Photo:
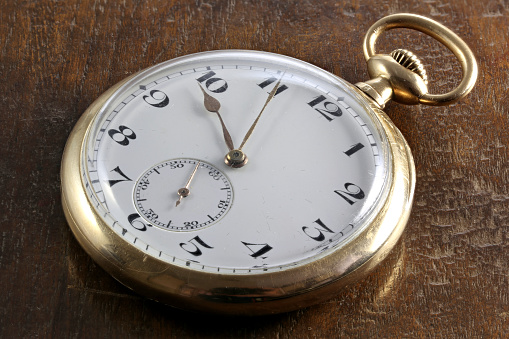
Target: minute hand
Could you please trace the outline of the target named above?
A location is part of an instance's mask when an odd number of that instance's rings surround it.
[[[243,147],[251,135],[259,120],[266,107],[275,95],[278,88],[284,75],[284,72],[283,74],[270,93],[265,103],[257,117],[246,134],[238,150],[242,150]]]

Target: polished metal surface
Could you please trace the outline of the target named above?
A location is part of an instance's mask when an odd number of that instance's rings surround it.
[[[428,80],[426,71],[422,62],[415,54],[408,50],[404,49],[396,49],[390,53],[391,57],[395,60],[401,65],[415,73],[421,77],[426,85],[428,84]]]
[[[225,156],[224,161],[227,166],[234,168],[240,168],[244,166],[248,163],[248,158],[245,154],[244,152],[239,149],[235,149],[228,152]]]
[[[395,74],[388,74],[384,72],[385,62],[380,66],[374,65],[370,67],[370,60],[379,56],[375,52],[375,43],[383,32],[397,28],[405,28],[417,30],[434,38],[448,48],[456,57],[460,63],[462,68],[462,79],[458,86],[450,92],[443,94],[429,94],[431,93],[410,90],[410,93],[406,93],[404,89],[400,88],[399,93],[395,91],[394,96],[394,100],[402,103],[417,103],[434,106],[439,106],[453,104],[468,94],[472,89],[475,84],[478,73],[478,69],[476,60],[472,52],[466,43],[453,32],[441,24],[431,19],[419,15],[404,13],[387,16],[381,19],[371,26],[368,31],[363,42],[363,50],[365,58],[368,63],[368,70],[371,77],[375,78],[379,76],[388,76],[399,83],[407,81],[403,78],[398,82],[399,77]],[[412,98],[416,96],[417,102]]]

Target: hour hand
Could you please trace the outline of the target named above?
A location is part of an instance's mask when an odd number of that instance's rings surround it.
[[[220,120],[223,132],[223,136],[226,144],[230,151],[234,149],[233,141],[221,116],[219,110],[221,106],[218,100],[208,94],[198,82],[198,84],[204,96],[204,105],[206,110],[212,113],[216,113]]]

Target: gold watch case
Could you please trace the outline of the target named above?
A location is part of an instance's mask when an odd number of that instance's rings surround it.
[[[304,307],[331,298],[343,286],[364,276],[381,261],[385,258],[401,236],[410,212],[415,183],[415,170],[410,149],[404,138],[385,113],[371,103],[371,114],[379,120],[386,134],[392,163],[387,196],[377,215],[373,216],[361,233],[339,250],[310,263],[281,271],[246,275],[222,275],[196,271],[169,264],[149,256],[128,243],[111,229],[93,207],[86,193],[82,179],[81,155],[85,146],[87,133],[96,114],[104,103],[124,82],[120,82],[109,90],[90,106],[76,125],[69,138],[63,154],[61,173],[62,187],[62,201],[67,221],[80,244],[95,261],[115,278],[128,287],[148,297],[180,308],[223,313],[235,315],[246,314],[251,315],[283,312]],[[363,95],[357,88],[351,85],[351,90]]]

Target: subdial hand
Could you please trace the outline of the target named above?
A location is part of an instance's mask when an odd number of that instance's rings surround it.
[[[190,195],[189,185],[194,177],[200,164],[200,161],[198,161],[194,169],[185,186],[185,187],[178,189],[177,193],[179,196],[178,202],[177,200],[176,202],[176,207],[180,204],[182,199]]]
[[[222,118],[219,112],[220,106],[221,108],[219,101],[213,97],[208,94],[198,82],[198,84],[203,93],[204,97],[204,105],[206,110],[212,113],[216,113],[219,118],[222,127],[224,140],[227,146],[230,151],[234,149],[234,145],[233,144],[232,139]]]
[[[248,131],[245,136],[239,148],[237,149],[230,150],[225,157],[225,163],[229,166],[236,168],[244,166],[248,160],[247,156],[241,151],[247,141],[251,135],[259,120],[261,116],[268,104],[273,98],[275,96],[285,72],[284,72],[270,93],[260,112]]]

